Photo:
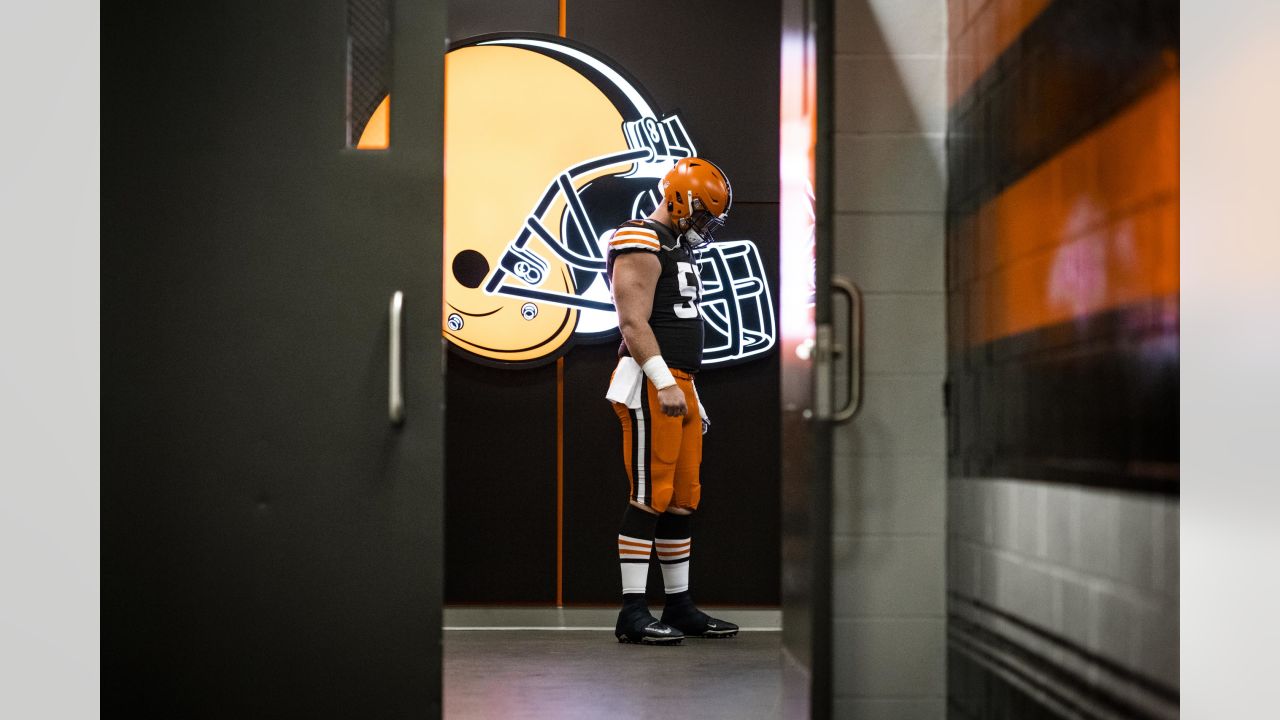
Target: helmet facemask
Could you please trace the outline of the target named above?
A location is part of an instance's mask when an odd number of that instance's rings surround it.
[[[724,227],[727,213],[720,216],[715,215],[705,209],[701,200],[690,193],[689,206],[692,212],[689,217],[680,219],[679,225],[684,232],[683,236],[692,249],[698,249],[711,243],[716,233]]]

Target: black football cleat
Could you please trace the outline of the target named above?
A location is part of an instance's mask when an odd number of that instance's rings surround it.
[[[684,636],[709,639],[722,639],[735,637],[739,630],[738,625],[709,616],[696,608],[686,592],[669,595],[660,622],[682,632]]]
[[[646,610],[637,612],[624,609],[619,615],[615,630],[615,634],[619,642],[648,645],[679,645],[684,636],[680,631],[654,619]]]

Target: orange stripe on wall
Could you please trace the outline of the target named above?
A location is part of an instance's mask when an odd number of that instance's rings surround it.
[[[556,527],[556,603],[558,607],[563,607],[563,561],[564,471],[564,357],[559,357],[556,362],[557,434],[557,463],[556,478],[557,484],[556,507],[557,516]]]
[[[1050,0],[948,0],[950,46],[948,68],[948,95],[950,104],[954,104],[995,61],[1050,4]]]
[[[556,426],[557,430],[557,495],[556,506],[557,510],[556,567],[556,607],[563,607],[563,558],[564,484],[564,356],[556,360],[557,414]],[[566,37],[567,0],[559,0],[558,32],[560,37]]]
[[[957,219],[958,242],[967,243],[975,265],[962,272],[970,274],[966,336],[971,346],[1142,300],[1176,294],[1179,290],[1179,117],[1179,82],[1174,74],[1097,130],[1051,158],[969,216]]]

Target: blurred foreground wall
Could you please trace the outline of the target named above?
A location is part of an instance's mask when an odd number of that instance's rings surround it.
[[[948,715],[955,718],[1176,717],[1178,712],[1179,313],[1178,2],[1148,0],[949,0],[947,267],[948,319]]]

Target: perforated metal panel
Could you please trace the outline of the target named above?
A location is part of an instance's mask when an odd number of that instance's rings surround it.
[[[348,58],[347,85],[347,145],[352,147],[357,144],[366,125],[377,107],[387,95],[390,90],[392,9],[391,0],[347,0],[347,36]]]

